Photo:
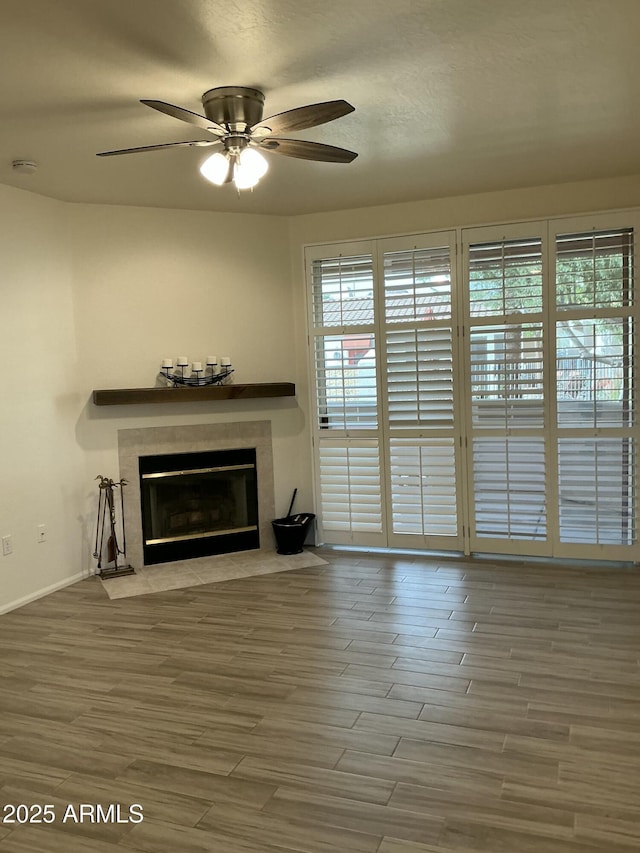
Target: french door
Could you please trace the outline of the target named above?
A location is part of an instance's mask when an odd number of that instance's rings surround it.
[[[319,528],[323,541],[336,544],[611,559],[637,559],[637,418],[635,414],[637,313],[633,295],[633,249],[636,218],[627,214],[592,220],[585,218],[471,229],[307,248],[306,259],[311,294],[309,324],[315,381],[313,434]]]
[[[463,232],[464,282],[464,339],[466,374],[464,392],[467,402],[465,438],[466,464],[469,475],[470,550],[536,555],[549,553],[548,495],[549,489],[547,432],[549,413],[546,305],[548,294],[545,277],[544,223],[529,223],[504,229],[472,229]]]

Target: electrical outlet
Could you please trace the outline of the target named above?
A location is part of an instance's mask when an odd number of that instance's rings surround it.
[[[37,540],[38,544],[46,542],[47,536],[47,530],[45,524],[39,524],[37,530],[38,529]]]
[[[2,537],[2,554],[5,556],[10,555],[13,551],[13,541],[11,535],[6,535]]]

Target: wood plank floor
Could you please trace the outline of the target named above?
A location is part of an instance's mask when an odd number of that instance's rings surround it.
[[[88,579],[0,618],[0,804],[50,805],[54,823],[0,824],[1,853],[204,853],[330,853],[615,853],[640,849],[640,572],[386,556],[319,551],[329,565],[110,602],[96,579]],[[77,820],[79,805],[120,805],[120,821]],[[143,822],[129,822],[131,804],[142,805]]]

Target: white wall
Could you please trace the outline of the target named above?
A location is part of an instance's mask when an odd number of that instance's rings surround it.
[[[270,419],[273,433],[276,511],[284,513],[308,449],[301,411],[295,398],[96,408],[90,400],[93,388],[153,387],[162,357],[187,354],[194,361],[211,354],[232,356],[236,382],[299,381],[301,370],[294,357],[293,314],[288,220],[282,218],[61,203],[0,185],[0,259],[3,327],[0,336],[0,352],[6,373],[0,414],[0,444],[4,461],[0,473],[0,535],[13,535],[14,554],[0,558],[0,613],[94,570],[92,555],[97,495],[96,474],[118,477],[117,430],[121,428]],[[37,544],[37,524],[47,523],[48,542]],[[27,383],[15,378],[28,371]]]
[[[76,437],[85,459],[85,483],[92,483],[96,474],[118,477],[117,430],[125,428],[268,419],[272,424],[274,457],[276,512],[283,513],[297,481],[303,453],[308,453],[301,411],[295,398],[180,404],[98,407],[89,402],[93,388],[153,387],[163,357],[187,355],[190,360],[204,361],[208,354],[231,356],[237,383],[299,380],[294,350],[288,222],[284,218],[90,205],[73,205],[72,224],[75,317],[84,406],[76,426]],[[86,535],[92,537],[95,497],[87,512]]]
[[[0,186],[0,292],[1,296],[0,361],[2,372],[0,411],[0,535],[12,535],[14,551],[10,556],[0,556],[0,612],[65,583],[79,572],[81,563],[80,540],[84,467],[83,455],[75,440],[75,424],[82,405],[76,382],[77,363],[72,298],[72,275],[66,224],[66,205],[16,189]],[[37,544],[37,524],[47,525],[47,542]]]
[[[640,174],[624,177],[508,190],[351,210],[303,215],[292,219],[292,252],[297,252],[297,246],[307,243],[321,243],[381,236],[416,233],[434,230],[557,216],[636,207],[640,202]]]

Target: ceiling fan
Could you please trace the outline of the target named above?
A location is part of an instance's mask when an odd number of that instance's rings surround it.
[[[314,142],[284,138],[279,134],[307,129],[332,121],[354,111],[354,107],[342,99],[304,106],[263,118],[264,94],[257,89],[244,87],[220,87],[206,91],[202,97],[204,116],[159,100],[141,100],[142,103],[165,114],[195,126],[210,134],[214,138],[161,144],[102,152],[96,156],[110,156],[181,147],[205,147],[216,146],[223,149],[205,160],[199,169],[204,177],[218,185],[233,182],[239,190],[254,187],[268,168],[267,160],[260,154],[260,150],[301,159],[338,163],[349,163],[357,157],[356,153],[342,148]]]

